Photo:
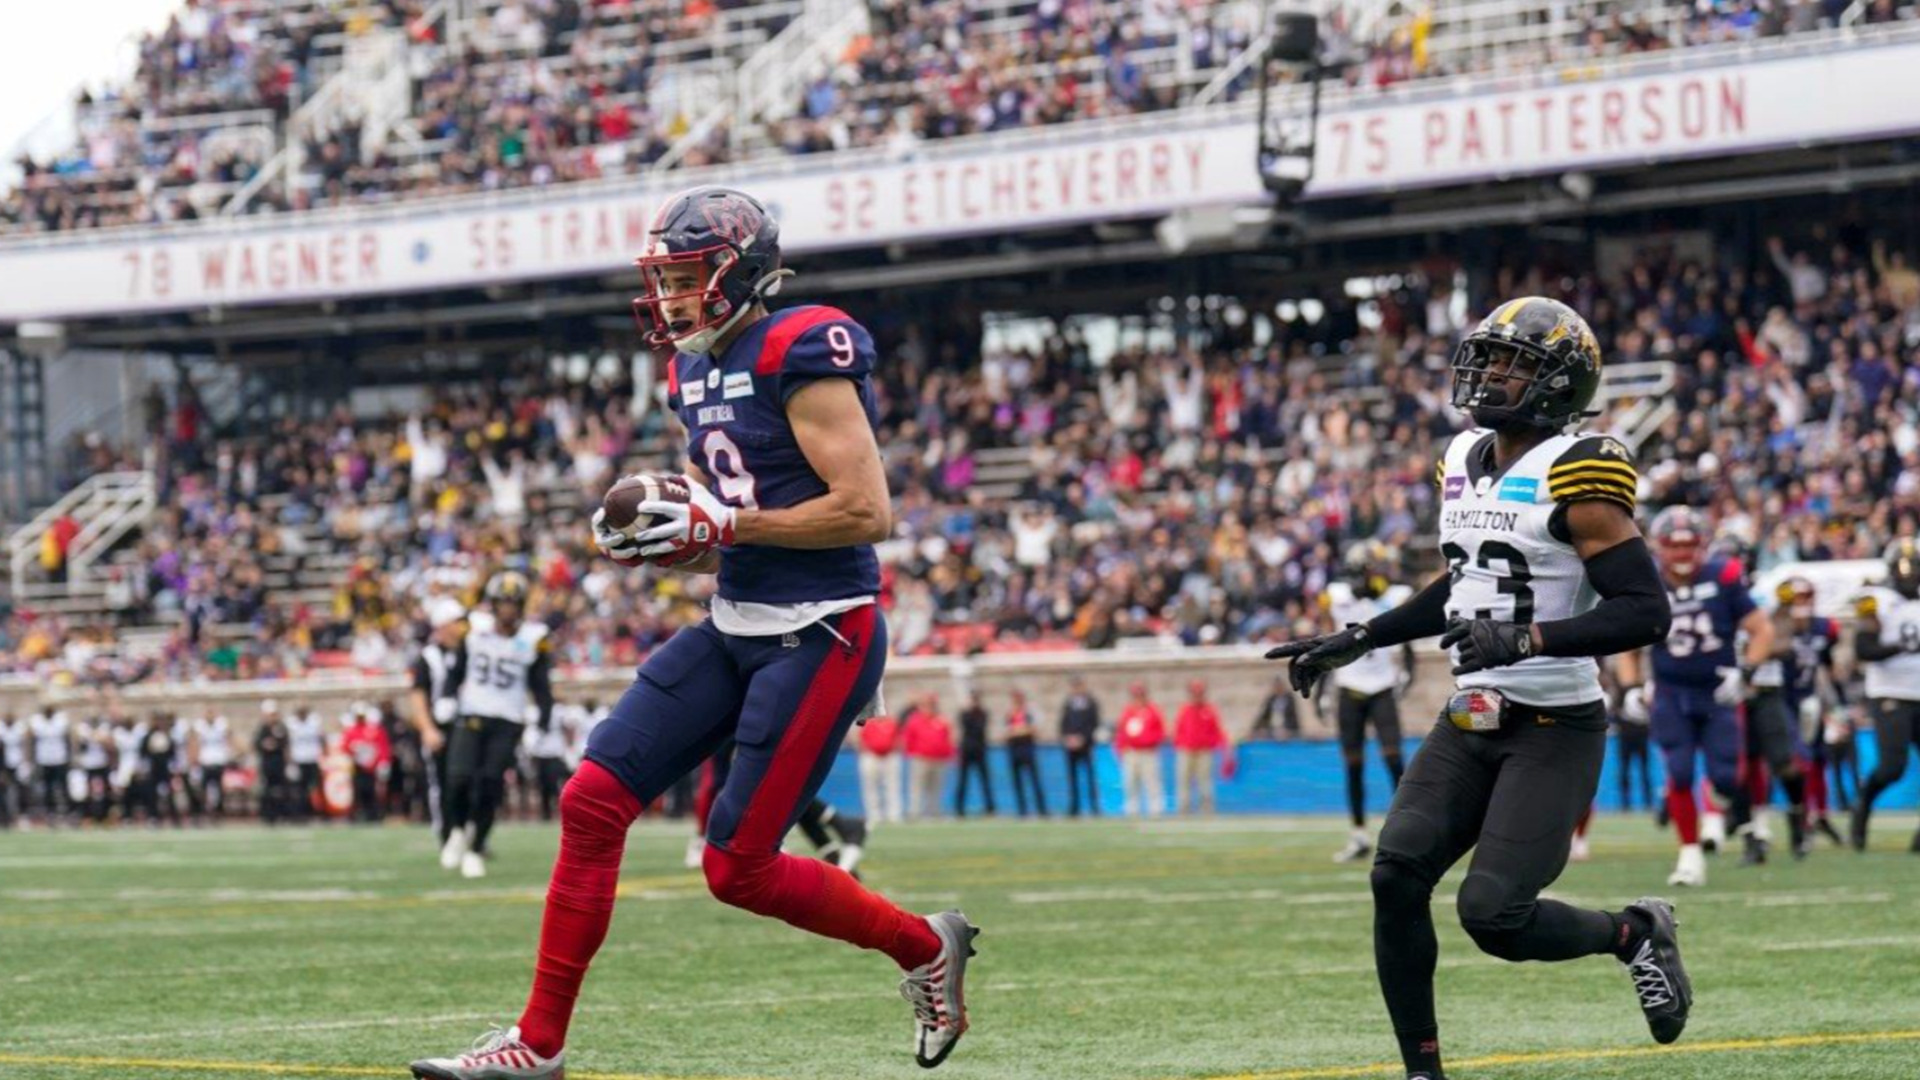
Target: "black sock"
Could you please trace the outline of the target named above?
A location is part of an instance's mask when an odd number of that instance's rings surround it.
[[[1365,821],[1364,808],[1364,795],[1363,762],[1353,762],[1346,765],[1346,785],[1351,819],[1355,828],[1363,827]]]
[[[1645,917],[1637,912],[1624,910],[1618,913],[1607,913],[1613,922],[1613,954],[1623,962],[1630,961],[1642,942],[1652,933],[1652,923]]]
[[[1384,762],[1389,774],[1391,790],[1396,792],[1404,772],[1404,765],[1403,758],[1398,755],[1388,755],[1384,757]]]
[[[1442,1070],[1437,1027],[1410,1032],[1396,1032],[1404,1064],[1409,1074],[1422,1074],[1434,1080],[1442,1080]]]

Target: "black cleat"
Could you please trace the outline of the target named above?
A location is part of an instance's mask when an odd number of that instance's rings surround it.
[[[1857,852],[1865,852],[1867,845],[1869,810],[1867,804],[1863,801],[1855,805],[1851,815],[1848,838],[1850,847]]]
[[[1846,842],[1837,831],[1829,818],[1823,815],[1814,821],[1814,829],[1831,842],[1836,847],[1846,847]]]
[[[1770,848],[1767,841],[1749,833],[1745,838],[1744,848],[1740,864],[1742,867],[1761,866],[1766,864]]]
[[[1691,985],[1680,956],[1677,940],[1677,922],[1672,905],[1665,900],[1648,897],[1637,901],[1625,909],[1647,920],[1651,928],[1628,958],[1624,959],[1653,1038],[1660,1044],[1670,1044],[1678,1039],[1686,1026],[1692,999]]]

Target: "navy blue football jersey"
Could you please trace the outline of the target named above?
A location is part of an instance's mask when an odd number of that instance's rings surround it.
[[[1757,606],[1741,582],[1740,564],[1729,561],[1714,561],[1697,571],[1693,583],[1676,588],[1667,587],[1673,615],[1668,637],[1653,647],[1653,674],[1657,684],[1711,687],[1719,682],[1722,670],[1738,665],[1734,644],[1741,620]]]
[[[1818,672],[1824,667],[1830,669],[1833,662],[1833,653],[1841,632],[1837,620],[1821,617],[1811,618],[1806,628],[1797,631],[1792,635],[1791,650],[1783,660],[1785,671],[1784,682],[1790,696],[1796,703],[1816,693]]]
[[[786,404],[794,393],[818,378],[846,378],[856,385],[871,427],[877,428],[877,409],[870,381],[876,356],[869,332],[842,311],[825,306],[804,306],[775,312],[747,329],[718,356],[680,352],[667,365],[668,402],[689,433],[688,457],[706,473],[718,498],[736,508],[780,509],[825,495],[829,488],[809,465],[787,418]],[[790,604],[877,595],[880,585],[877,559],[871,545],[814,550],[737,544],[725,551],[719,574],[719,597],[737,602]]]

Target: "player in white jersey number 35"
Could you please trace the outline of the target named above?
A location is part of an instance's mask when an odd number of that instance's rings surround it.
[[[1458,689],[1401,780],[1378,840],[1371,878],[1376,907],[1375,950],[1379,978],[1410,1080],[1444,1080],[1432,987],[1438,951],[1429,906],[1434,885],[1470,848],[1475,852],[1456,900],[1462,927],[1486,953],[1511,961],[1557,961],[1611,954],[1626,965],[1654,1039],[1670,1044],[1684,1029],[1691,1000],[1670,903],[1647,897],[1616,912],[1583,909],[1539,896],[1564,868],[1577,822],[1593,798],[1603,764],[1606,724],[1596,659],[1664,639],[1671,614],[1650,553],[1633,520],[1637,478],[1625,447],[1611,438],[1565,430],[1587,414],[1602,378],[1598,343],[1585,320],[1550,298],[1527,297],[1504,302],[1464,339],[1453,360],[1453,404],[1470,412],[1477,426],[1454,437],[1436,471],[1441,499],[1440,547],[1449,570],[1404,604],[1340,632],[1279,646],[1268,658],[1292,658],[1292,686],[1307,697],[1327,674],[1376,650],[1436,635],[1451,653]]]

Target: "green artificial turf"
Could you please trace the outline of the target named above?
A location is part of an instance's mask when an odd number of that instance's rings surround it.
[[[490,1022],[512,1023],[524,1001],[555,830],[503,826],[492,877],[471,883],[439,870],[426,830],[400,827],[0,834],[0,1076],[10,1080],[129,1080],[167,1076],[404,1076],[408,1059],[460,1050]],[[1394,1048],[1374,980],[1365,867],[1331,863],[1345,828],[1332,818],[1077,823],[979,822],[882,827],[872,841],[867,881],[917,911],[959,905],[985,930],[969,984],[973,1029],[939,1074],[953,1079],[1255,1077],[1277,1080],[1393,1075]],[[1458,871],[1439,887],[1441,1025],[1455,1080],[1644,1077],[1673,1080],[1910,1078],[1920,1074],[1920,858],[1904,854],[1911,817],[1879,820],[1875,851],[1863,857],[1824,847],[1810,861],[1742,871],[1721,856],[1706,889],[1677,896],[1696,999],[1693,1023],[1673,1050],[1655,1054],[1623,973],[1611,959],[1513,966],[1478,954],[1451,917]],[[587,983],[569,1043],[571,1077],[913,1078],[909,1015],[888,960],[720,906],[681,864],[685,827],[647,823],[633,831],[613,933]],[[1612,907],[1665,888],[1671,839],[1639,817],[1597,821],[1592,862],[1571,867],[1553,891],[1563,899]]]

